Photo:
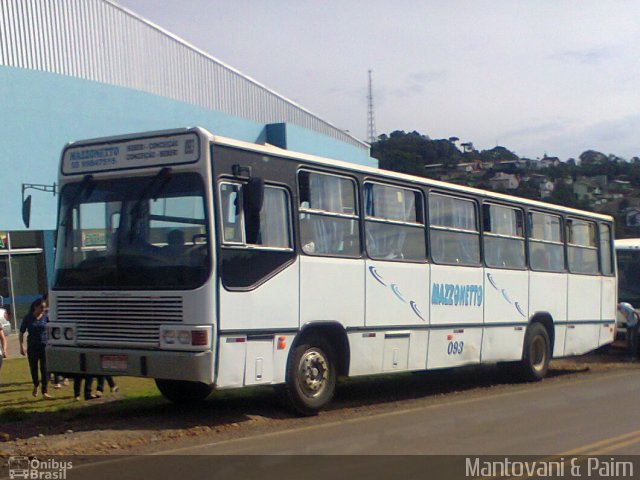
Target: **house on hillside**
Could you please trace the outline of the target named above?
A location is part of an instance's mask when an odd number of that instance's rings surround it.
[[[539,186],[540,192],[540,198],[543,199],[551,197],[552,194],[555,188],[555,186],[553,182],[547,179],[544,180],[546,181],[541,182]]]
[[[560,165],[560,159],[557,157],[549,157],[545,155],[540,161],[540,165],[542,168],[546,168],[553,167]]]
[[[634,207],[630,207],[625,212],[625,226],[630,227],[640,227],[640,209]]]
[[[503,172],[499,172],[493,177],[489,181],[492,189],[497,190],[513,190],[518,188],[520,184],[520,180],[518,175],[512,174],[508,174]]]

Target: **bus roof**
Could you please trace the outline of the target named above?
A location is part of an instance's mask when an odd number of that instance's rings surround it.
[[[269,144],[262,145],[245,142],[219,136],[213,136],[213,142],[220,145],[233,147],[293,159],[299,159],[310,163],[335,167],[359,172],[385,176],[391,179],[405,180],[434,187],[457,191],[463,193],[479,195],[500,201],[514,202],[525,205],[571,214],[589,217],[605,221],[613,221],[612,216],[575,209],[528,199],[450,183],[392,171],[359,165],[343,161],[316,156],[283,149]]]
[[[627,238],[623,239],[615,239],[615,248],[618,250],[633,250],[637,249],[640,250],[640,238]]]
[[[215,144],[237,148],[292,159],[302,160],[313,164],[327,166],[400,180],[451,190],[472,195],[477,195],[492,199],[534,207],[606,221],[614,221],[611,216],[561,206],[528,199],[431,179],[402,173],[354,164],[349,162],[312,155],[284,149],[268,144],[262,145],[214,135],[202,127],[189,127],[166,130],[153,131],[84,140],[68,143],[63,150],[63,162],[69,149],[86,147],[95,144],[130,141],[140,137],[149,138],[159,136],[183,135],[187,133],[193,132],[206,137]],[[139,163],[136,168],[144,168],[145,164]]]

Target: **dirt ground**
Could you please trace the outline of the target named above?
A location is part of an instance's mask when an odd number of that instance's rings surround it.
[[[513,387],[519,380],[503,368],[496,366],[484,366],[459,369],[351,379],[340,382],[335,399],[329,409],[312,418],[298,418],[285,409],[277,392],[267,387],[215,393],[204,403],[193,406],[178,406],[163,402],[150,406],[133,406],[124,410],[109,408],[109,402],[117,402],[106,397],[85,408],[51,413],[38,413],[16,422],[0,424],[0,456],[17,455],[64,455],[129,454],[145,453],[199,443],[221,441],[242,436],[292,428],[304,425],[338,421],[345,418],[377,414],[396,409],[425,405],[441,400],[443,396],[476,396]],[[625,362],[625,352],[620,344],[606,352],[596,352],[586,356],[552,361],[546,382],[560,382],[578,375],[587,375],[598,372],[640,368],[640,363]]]

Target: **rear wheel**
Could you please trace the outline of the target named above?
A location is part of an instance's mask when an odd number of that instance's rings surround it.
[[[193,403],[199,402],[205,399],[213,390],[213,385],[209,385],[204,383],[188,381],[172,380],[156,379],[155,381],[159,390],[164,397],[174,403],[180,404]]]
[[[538,381],[544,378],[547,373],[551,355],[550,339],[546,328],[540,323],[536,322],[529,325],[526,332],[524,344],[523,358],[521,362],[522,372],[526,381]]]
[[[298,413],[304,415],[314,415],[331,401],[335,392],[337,373],[334,353],[330,345],[322,336],[311,336],[305,339],[290,352],[287,368],[286,397],[291,407]]]

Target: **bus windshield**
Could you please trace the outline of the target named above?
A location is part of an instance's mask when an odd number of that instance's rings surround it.
[[[203,180],[195,173],[171,173],[169,169],[163,169],[158,174],[146,177],[121,178],[116,180],[94,180],[89,176],[79,182],[65,185],[62,190],[59,211],[55,277],[54,288],[98,289],[191,289],[202,285],[208,277],[211,269],[209,231],[207,223]]]
[[[635,250],[617,249],[616,254],[618,265],[618,296],[620,302],[627,302],[634,306],[640,306],[640,250],[634,249]]]

